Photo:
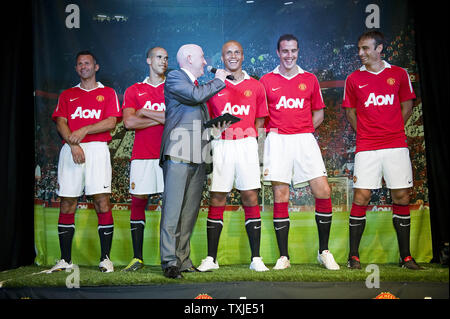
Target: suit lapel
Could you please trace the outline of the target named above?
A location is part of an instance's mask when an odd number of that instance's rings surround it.
[[[209,113],[207,107],[205,103],[202,103],[201,105],[201,109],[202,115],[204,122],[209,121],[210,119]],[[188,74],[182,69],[179,70],[182,71],[186,78],[189,83],[193,84]]]
[[[192,82],[189,76],[184,70],[180,68],[179,70],[185,75],[187,81],[189,81],[189,83],[193,83]]]

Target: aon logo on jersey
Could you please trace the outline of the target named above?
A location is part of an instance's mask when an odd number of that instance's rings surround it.
[[[233,107],[229,101],[228,103],[226,103],[224,110],[223,109],[222,114],[227,113],[234,115],[249,115],[250,105],[233,105]]]
[[[84,109],[80,106],[79,106],[71,116],[71,119],[79,118],[84,119],[100,119],[101,114],[101,110],[98,110]]]
[[[143,108],[146,109],[154,111],[165,111],[166,109],[165,104],[164,102],[160,103],[153,103],[152,105],[151,101],[147,101]]]
[[[372,105],[377,106],[393,105],[394,99],[394,94],[388,95],[381,95],[375,96],[375,94],[371,92],[366,102],[365,103],[365,107],[367,107],[372,104]]]
[[[293,99],[293,98],[286,99],[286,97],[284,96],[282,96],[276,106],[276,108],[278,111],[281,107],[293,109],[294,108],[303,108],[304,101],[303,97],[302,99],[297,98]]]

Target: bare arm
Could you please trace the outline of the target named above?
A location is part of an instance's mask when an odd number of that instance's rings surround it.
[[[62,117],[57,117],[56,120],[56,126],[58,131],[61,136],[67,143],[70,146],[74,162],[78,164],[81,164],[85,162],[85,158],[83,149],[77,144],[72,143],[68,141],[68,139],[71,134],[71,132],[69,128],[67,123],[67,119]]]
[[[145,109],[141,109],[136,112],[136,116],[148,118],[153,120],[159,122],[159,124],[164,124],[165,122],[165,112],[163,111],[157,111]]]
[[[404,124],[406,124],[412,113],[413,104],[413,100],[408,100],[400,103],[401,105],[402,116],[404,121]]]
[[[117,117],[109,117],[94,124],[85,126],[71,133],[65,140],[70,143],[74,144],[78,144],[83,140],[86,135],[110,131],[114,129],[117,121]]]
[[[354,131],[356,132],[357,126],[357,120],[356,109],[354,108],[346,108],[346,115],[347,119],[349,122]]]
[[[320,126],[323,121],[324,117],[324,109],[319,109],[321,110],[316,110],[312,111],[312,119],[313,125],[315,129]]]
[[[64,141],[65,140],[69,145],[73,145],[75,143],[71,143],[68,139],[72,132],[68,126],[67,121],[67,119],[63,117],[57,117],[55,121],[56,121],[56,127],[58,132]]]
[[[151,116],[156,113],[162,113],[153,116],[153,118],[145,116],[139,112],[143,109],[137,111],[133,108],[125,108],[123,111],[123,120],[124,124],[127,129],[142,129],[160,124],[164,124],[165,117],[163,112],[161,112],[146,110],[145,111],[151,112]]]
[[[258,133],[258,129],[259,129],[264,127],[265,119],[264,117],[260,118],[256,118],[255,123],[255,128]]]

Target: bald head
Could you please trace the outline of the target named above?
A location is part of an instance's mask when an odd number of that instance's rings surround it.
[[[200,46],[193,44],[186,44],[182,46],[178,49],[177,56],[177,61],[180,67],[185,67],[188,62],[188,57],[200,51],[202,52],[202,50]]]
[[[229,47],[233,46],[237,47],[243,54],[243,49],[241,44],[238,41],[232,40],[225,42],[224,45],[222,47],[222,55],[224,55],[228,49]]]
[[[197,78],[203,75],[204,70],[203,69],[206,64],[207,64],[204,58],[204,54],[202,48],[195,44],[186,44],[181,46],[177,53],[177,61],[180,67],[180,68],[184,68],[188,70]]]
[[[222,48],[222,54],[221,58],[224,64],[226,70],[230,72],[240,72],[242,69],[242,64],[244,60],[244,57],[242,45],[238,41],[232,40],[225,43]]]

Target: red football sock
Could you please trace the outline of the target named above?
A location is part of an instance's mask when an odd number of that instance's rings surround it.
[[[141,221],[141,220],[145,221],[145,209],[147,205],[148,201],[148,199],[143,199],[138,197],[132,196],[131,211],[130,219],[133,221]]]

